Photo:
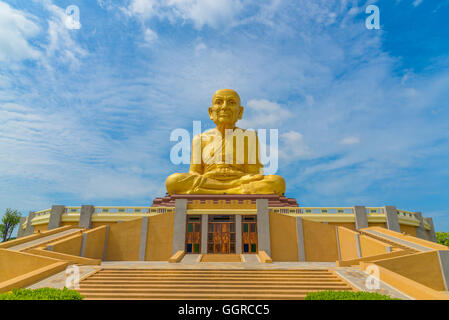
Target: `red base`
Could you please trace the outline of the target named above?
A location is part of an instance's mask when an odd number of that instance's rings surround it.
[[[283,196],[279,196],[274,194],[270,195],[262,194],[234,194],[212,195],[196,195],[178,194],[173,195],[168,195],[164,197],[154,198],[152,206],[155,207],[175,207],[175,199],[187,199],[189,204],[194,200],[251,200],[254,204],[257,199],[268,199],[268,203],[269,207],[298,207],[297,199],[291,198],[287,198]]]

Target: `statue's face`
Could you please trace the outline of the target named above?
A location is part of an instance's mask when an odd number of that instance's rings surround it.
[[[240,99],[237,93],[232,90],[227,89],[223,90],[220,90],[215,93],[212,101],[212,105],[209,109],[209,114],[211,119],[218,125],[234,125],[242,117],[244,108],[240,105]]]

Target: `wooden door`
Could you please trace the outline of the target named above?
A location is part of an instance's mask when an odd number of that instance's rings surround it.
[[[242,216],[242,253],[257,253],[258,248],[257,247],[258,242],[257,239],[257,221],[256,216]]]
[[[186,245],[185,252],[188,253],[200,253],[201,251],[201,217],[199,216],[188,216],[187,218],[186,233],[186,242],[185,240]]]

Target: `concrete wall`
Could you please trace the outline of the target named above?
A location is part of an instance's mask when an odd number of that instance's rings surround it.
[[[350,260],[359,258],[357,249],[356,236],[358,233],[352,230],[342,227],[337,227],[338,232],[338,236],[340,248],[340,260]]]
[[[445,290],[444,280],[441,271],[439,259],[437,251],[429,251],[431,252],[426,252],[393,258],[375,261],[375,264],[385,268],[415,281],[436,290],[441,291]]]
[[[107,226],[101,226],[96,228],[95,228],[88,231],[84,232],[83,236],[85,237],[84,252],[83,257],[95,259],[102,259],[103,255],[106,237]]]
[[[145,260],[154,261],[167,261],[171,257],[172,253],[173,241],[174,219],[174,213],[165,213],[154,216],[151,216],[149,219],[147,238],[146,253]]]
[[[336,231],[334,226],[322,223],[309,221],[303,218],[303,224],[304,244],[306,261],[317,262],[335,262],[338,258],[338,253]]]
[[[139,261],[139,252],[141,236],[141,229],[142,219],[137,219],[131,221],[111,224],[110,227],[105,258],[106,261]]]
[[[47,244],[47,250],[71,255],[80,256],[82,240],[82,234],[80,233],[69,237],[65,238],[64,239]]]
[[[412,236],[416,237],[417,235],[416,231],[416,227],[415,226],[401,225],[400,226],[400,231],[403,232],[404,232]]]
[[[271,248],[271,257],[273,261],[298,261],[298,246],[297,241],[296,218],[294,217],[276,213],[269,213],[270,234]]]
[[[361,255],[363,257],[367,257],[372,256],[379,255],[391,252],[391,247],[389,244],[385,243],[382,242],[372,238],[365,235],[360,235],[360,239]]]
[[[0,249],[0,282],[2,282],[24,274],[35,270],[58,262],[58,260],[53,259],[39,256],[31,254],[3,249]]]

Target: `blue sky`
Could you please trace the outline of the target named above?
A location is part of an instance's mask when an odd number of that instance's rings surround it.
[[[449,22],[449,0],[421,0],[349,1],[316,0],[312,1],[250,0],[79,0],[61,1],[39,0],[0,0],[0,213],[11,206],[26,215],[28,211],[48,208],[53,204],[78,205],[150,205],[154,197],[165,194],[164,179],[173,172],[187,172],[188,166],[170,164],[170,132],[178,127],[192,130],[192,120],[202,120],[204,130],[213,126],[206,113],[213,92],[220,88],[233,88],[238,91],[246,108],[241,127],[279,129],[279,174],[286,178],[288,197],[295,197],[303,206],[392,206],[433,216],[437,230],[449,230]],[[71,31],[64,26],[65,10],[69,5],[79,6],[81,29]],[[370,3],[380,7],[381,30],[367,30],[365,9]]]

